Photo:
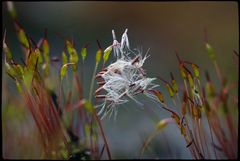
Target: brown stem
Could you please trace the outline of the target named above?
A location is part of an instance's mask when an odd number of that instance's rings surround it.
[[[100,128],[100,131],[102,136],[104,140],[104,143],[106,147],[107,153],[109,160],[111,160],[111,155],[107,141],[107,140],[104,133],[103,128],[101,124],[101,122],[98,116],[97,115],[95,110],[94,109],[93,114]]]

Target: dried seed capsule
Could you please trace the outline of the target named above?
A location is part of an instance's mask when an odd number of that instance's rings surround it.
[[[183,137],[186,137],[186,129],[182,124],[180,128],[181,130],[181,134],[185,136]]]
[[[171,116],[175,121],[179,126],[180,124],[180,118],[177,114],[173,113],[172,112],[172,116]]]

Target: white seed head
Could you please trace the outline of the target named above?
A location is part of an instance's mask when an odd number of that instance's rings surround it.
[[[110,64],[107,68],[99,72],[98,74],[104,83],[100,88],[100,90],[104,90],[105,92],[102,104],[97,106],[101,108],[97,115],[102,115],[102,118],[109,114],[109,117],[114,112],[116,117],[116,106],[127,102],[131,99],[138,103],[142,104],[135,98],[137,94],[143,93],[148,97],[152,98],[153,96],[149,94],[145,94],[147,90],[152,89],[158,86],[152,82],[157,78],[147,78],[145,75],[144,69],[142,68],[145,61],[149,56],[147,54],[143,57],[141,53],[135,53],[130,49],[129,44],[127,33],[128,29],[126,29],[122,36],[121,44],[117,42],[114,30],[112,30],[113,37],[113,41],[112,48],[113,46],[114,56],[118,59],[114,63]],[[99,90],[96,91],[98,94]]]

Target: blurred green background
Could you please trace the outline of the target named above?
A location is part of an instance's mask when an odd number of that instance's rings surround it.
[[[118,40],[121,41],[121,35],[127,27],[131,49],[135,48],[142,49],[144,54],[150,47],[150,56],[145,63],[144,66],[149,77],[154,77],[158,75],[166,79],[170,79],[169,73],[173,72],[178,82],[182,84],[179,72],[176,56],[174,50],[178,51],[181,57],[199,65],[201,70],[201,76],[205,70],[209,71],[213,79],[216,79],[214,67],[206,52],[204,41],[204,28],[207,28],[209,42],[216,51],[217,59],[225,75],[232,81],[238,81],[238,72],[236,66],[233,62],[233,50],[239,51],[239,36],[238,7],[237,2],[99,2],[76,1],[72,2],[14,2],[20,22],[23,26],[28,34],[32,36],[36,42],[43,36],[45,27],[47,28],[50,46],[50,55],[60,55],[64,45],[64,40],[56,35],[60,33],[65,36],[74,37],[76,41],[76,47],[79,51],[84,44],[88,42],[90,43],[87,60],[88,64],[86,71],[85,80],[89,79],[93,70],[94,58],[97,47],[96,38],[100,41],[102,47],[105,48],[112,44],[112,37],[111,30],[114,29]],[[131,102],[119,107],[119,111],[116,121],[105,119],[104,124],[105,132],[109,141],[109,145],[114,158],[137,158],[140,153],[140,148],[144,139],[154,128],[154,123],[151,117],[161,119],[169,116],[166,112],[159,108],[152,102],[144,98],[143,102],[147,104],[144,110],[138,107],[135,103]],[[149,158],[177,158],[175,157],[187,158],[191,157],[189,151],[185,148],[185,144],[175,126],[169,125],[164,132],[171,146],[171,154],[167,149],[164,136],[161,132],[150,144],[151,148],[147,150],[144,157]],[[19,63],[22,56],[21,49],[18,43],[12,20],[6,9],[6,2],[2,2],[2,35],[5,28],[7,32],[7,41]],[[3,72],[3,87],[10,80]],[[145,113],[149,108],[152,114],[150,116]],[[85,81],[85,87],[89,88],[89,81]],[[3,93],[3,106],[7,96]],[[4,87],[2,91],[11,89],[13,87]],[[111,61],[115,61],[112,56]],[[13,85],[10,81],[8,84]],[[163,91],[166,89],[161,87]]]

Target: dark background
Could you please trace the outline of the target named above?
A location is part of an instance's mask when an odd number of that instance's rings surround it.
[[[76,45],[78,52],[86,42],[90,42],[86,71],[92,73],[95,53],[97,49],[96,39],[100,40],[103,49],[112,44],[112,39],[111,30],[114,29],[119,41],[124,30],[128,27],[128,34],[131,48],[142,48],[144,54],[150,47],[150,56],[145,62],[144,67],[149,77],[154,77],[158,75],[169,80],[169,71],[173,72],[178,82],[181,82],[176,56],[174,52],[176,49],[182,58],[193,62],[199,65],[201,70],[201,75],[203,75],[204,70],[208,70],[215,81],[216,77],[213,65],[206,52],[204,41],[204,28],[207,28],[209,42],[216,51],[217,59],[225,75],[232,81],[238,80],[238,73],[236,67],[233,62],[233,50],[239,51],[239,34],[238,9],[237,2],[92,2],[75,2],[14,2],[20,21],[29,35],[31,35],[36,42],[43,36],[44,28],[48,28],[48,33],[51,51],[50,55],[60,55],[64,45],[64,40],[57,36],[57,32],[70,37],[74,36],[76,41]],[[131,102],[119,108],[118,116],[116,121],[108,120],[104,120],[104,125],[111,150],[113,154],[113,158],[137,158],[144,138],[154,129],[154,123],[135,103]],[[163,135],[159,134],[150,145],[153,147],[146,152],[146,157],[157,158],[173,158],[177,157],[186,158],[190,158],[190,152],[185,148],[185,144],[175,126],[168,126],[164,132],[168,139],[172,150],[171,155],[166,148],[166,143]],[[12,20],[6,9],[5,1],[2,5],[2,34],[6,28],[7,34],[7,41],[18,61],[21,56],[21,50],[16,37]],[[144,100],[153,111],[159,120],[168,116],[165,112],[152,103]],[[92,74],[86,74],[86,80],[90,78]],[[3,85],[8,78],[3,77]],[[85,86],[89,86],[89,81],[85,81]],[[166,89],[161,87],[163,91]]]

